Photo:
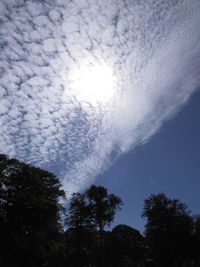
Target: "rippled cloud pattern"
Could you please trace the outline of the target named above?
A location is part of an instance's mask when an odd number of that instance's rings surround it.
[[[163,122],[173,116],[198,88],[200,80],[200,4],[199,0],[152,0],[148,1],[144,0],[74,0],[70,1],[62,0],[40,1],[26,0],[0,0],[0,152],[5,153],[55,172],[63,181],[65,189],[69,192],[79,190],[93,181],[95,177],[106,169],[121,155],[128,152],[146,141],[159,130]],[[90,99],[80,97],[76,87],[76,80],[78,76],[72,73],[82,73],[86,67],[93,69],[96,66],[105,66],[111,70],[114,82],[113,87],[114,92],[109,101],[93,103]],[[101,89],[94,86],[93,91]]]

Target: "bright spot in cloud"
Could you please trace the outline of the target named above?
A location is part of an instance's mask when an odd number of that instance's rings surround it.
[[[84,101],[89,103],[94,106],[99,104],[103,105],[111,101],[114,95],[115,78],[112,70],[109,66],[97,64],[93,65],[91,64],[86,66],[82,66],[78,69],[73,70],[69,75],[71,82],[71,87],[75,93],[79,101]]]

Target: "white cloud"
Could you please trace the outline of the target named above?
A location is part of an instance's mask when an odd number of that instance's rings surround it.
[[[64,179],[63,183],[67,191],[76,190],[92,182],[94,177],[110,166],[118,156],[129,151],[139,144],[146,142],[160,127],[164,121],[174,115],[189,98],[199,85],[200,69],[200,34],[199,30],[200,18],[200,4],[198,0],[168,1],[162,0],[152,1],[104,0],[67,1],[61,0],[46,2],[0,0],[0,118],[0,149],[2,153],[7,153],[55,172]],[[80,98],[75,92],[72,70],[77,70],[81,71],[84,64],[91,66],[105,65],[112,70],[115,76],[115,93],[113,99],[108,103],[99,103],[95,106],[84,97],[84,101],[80,102]]]

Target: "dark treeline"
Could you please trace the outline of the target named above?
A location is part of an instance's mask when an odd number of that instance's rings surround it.
[[[127,225],[117,225],[110,231],[106,230],[114,220],[115,214],[122,206],[122,200],[113,194],[109,194],[106,188],[99,186],[92,186],[83,193],[74,193],[70,199],[67,208],[63,206],[65,195],[59,180],[55,175],[46,171],[21,162],[15,159],[10,159],[5,155],[0,155],[0,267],[7,267],[100,267],[200,267],[200,216],[192,216],[185,205],[176,199],[170,199],[164,194],[151,195],[144,203],[142,215],[146,220],[144,236],[137,230]]]

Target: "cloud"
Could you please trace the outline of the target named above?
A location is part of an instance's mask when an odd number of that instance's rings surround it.
[[[0,151],[55,172],[61,178],[67,191],[71,192],[79,189],[92,182],[95,177],[107,168],[122,154],[128,152],[138,145],[145,142],[160,129],[161,125],[178,111],[188,100],[199,85],[200,73],[200,33],[199,29],[200,19],[200,2],[196,0],[189,1],[183,0],[132,1],[126,0],[78,0],[66,1],[62,0],[44,1],[0,0],[0,137]],[[95,105],[86,99],[81,100],[73,84],[76,76],[71,75],[73,69],[81,72],[84,64],[88,66],[105,66],[111,69],[115,78],[115,93],[113,98],[108,102]]]

